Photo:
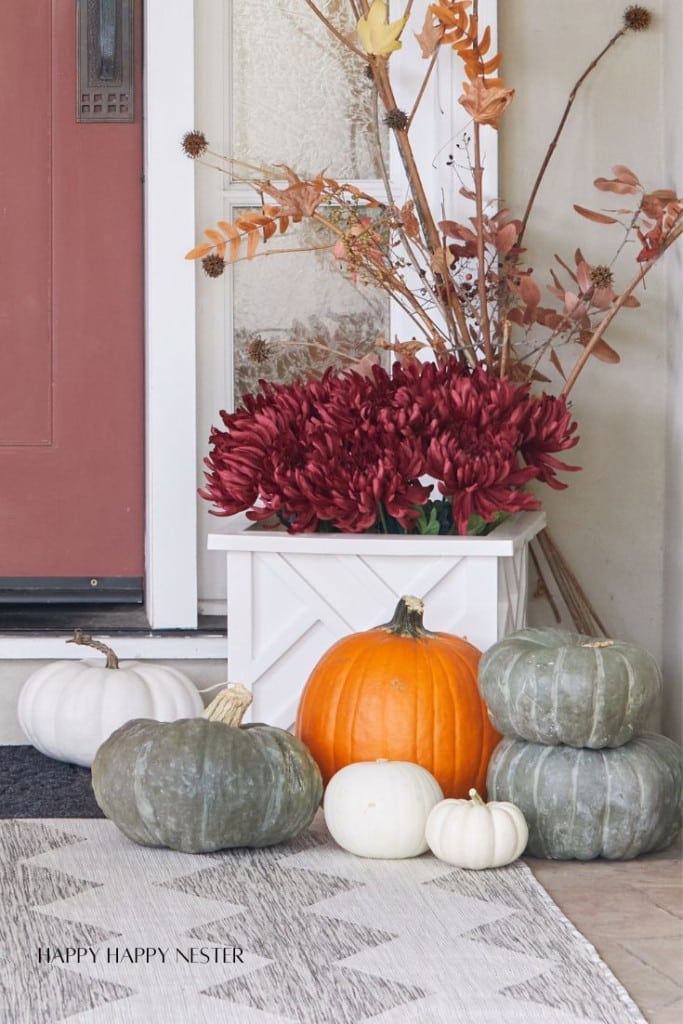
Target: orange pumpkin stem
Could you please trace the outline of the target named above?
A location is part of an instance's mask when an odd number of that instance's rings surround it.
[[[109,669],[119,669],[119,664],[118,657],[112,649],[105,644],[85,634],[79,629],[75,629],[73,637],[65,642],[87,646],[97,650],[106,655],[106,663],[105,667]]]
[[[433,632],[426,629],[423,624],[424,604],[421,599],[411,596],[403,596],[399,600],[391,620],[380,628],[399,636],[414,638],[420,638],[434,636]]]

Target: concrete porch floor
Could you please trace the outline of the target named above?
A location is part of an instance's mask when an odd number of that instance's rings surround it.
[[[624,862],[594,861],[585,863],[540,860],[530,857],[525,859],[532,872],[573,924],[592,944],[631,996],[650,1024],[680,1024],[683,1020],[683,863],[680,834],[677,841],[668,851]]]

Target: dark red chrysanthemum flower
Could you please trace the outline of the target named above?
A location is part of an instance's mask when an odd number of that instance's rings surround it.
[[[580,467],[569,465],[555,458],[552,453],[567,450],[575,446],[579,439],[575,434],[577,424],[573,421],[565,399],[547,395],[532,400],[522,426],[522,437],[520,445],[520,451],[526,463],[537,468],[537,478],[555,489],[564,489],[567,485],[556,478],[556,470],[575,471]]]
[[[498,513],[538,507],[538,500],[523,489],[530,480],[539,479],[557,488],[556,470],[569,469],[552,454],[573,446],[575,426],[563,400],[530,395],[529,388],[488,376],[484,370],[469,372],[453,359],[438,367],[433,363],[394,367],[390,374],[375,365],[370,376],[329,371],[320,380],[283,385],[261,382],[258,394],[244,396],[241,407],[233,413],[220,413],[224,429],[212,429],[205,486],[199,493],[215,505],[214,515],[231,515],[243,510],[255,521],[275,515],[293,532],[333,529],[354,532],[386,529],[388,519],[410,533],[432,491],[431,476],[452,507],[452,519],[463,534],[471,514],[490,522]]]

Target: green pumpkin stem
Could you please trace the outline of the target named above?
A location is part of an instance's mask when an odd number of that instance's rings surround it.
[[[424,604],[422,600],[413,596],[403,596],[399,600],[391,620],[387,623],[380,627],[396,635],[414,638],[422,638],[432,636],[432,632],[426,629],[423,624]]]
[[[65,642],[90,647],[106,655],[106,663],[105,667],[108,669],[119,669],[119,661],[117,656],[113,650],[105,644],[83,633],[82,629],[74,629],[74,636]]]
[[[252,693],[240,683],[230,684],[215,697],[202,713],[202,717],[212,721],[220,722],[233,727],[239,726],[247,709],[252,702]]]
[[[478,793],[477,789],[471,788],[468,793],[471,802],[475,805],[480,806],[486,806],[485,802]]]

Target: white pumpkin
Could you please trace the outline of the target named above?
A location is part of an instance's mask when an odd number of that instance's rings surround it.
[[[441,788],[430,772],[415,763],[381,759],[374,762],[357,762],[340,769],[331,779],[325,791],[323,806],[326,824],[333,838],[342,848],[361,857],[391,859],[414,857],[426,852],[425,827],[430,810],[444,797]]]
[[[447,799],[436,805],[430,813],[426,825],[426,840],[429,847],[437,858],[458,867],[476,869],[500,867],[517,859],[525,849],[528,839],[528,827],[523,814],[516,805],[506,802],[484,802],[475,790],[471,789],[469,793],[470,799]]]
[[[131,661],[120,663],[111,648],[76,631],[72,642],[94,647],[107,655],[107,662],[93,660],[53,662],[42,666],[29,676],[20,692],[17,709],[19,724],[31,744],[49,757],[84,766],[90,766],[98,748],[116,729],[134,717],[166,721],[199,716],[203,709],[203,701],[196,687],[189,678],[174,668]]]

